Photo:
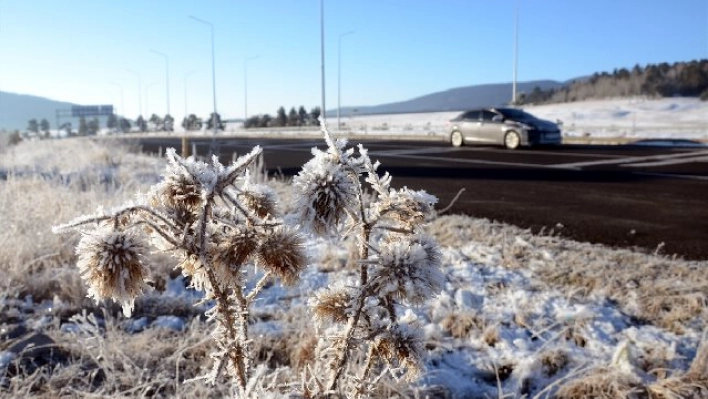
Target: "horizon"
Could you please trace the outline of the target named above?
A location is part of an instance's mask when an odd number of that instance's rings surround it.
[[[294,5],[284,1],[197,4],[189,1],[120,2],[59,0],[50,2],[0,0],[0,91],[36,96],[83,105],[111,104],[127,118],[167,113],[165,56],[168,60],[170,112],[178,122],[185,114],[208,115],[212,110],[211,40],[209,26],[190,19],[190,14],[214,25],[217,112],[225,119],[242,119],[246,109],[244,83],[248,83],[248,115],[275,113],[278,107],[304,107],[308,110],[321,105],[320,1],[308,0]],[[370,0],[351,4],[324,0],[326,88],[326,110],[338,108],[338,52],[341,48],[341,107],[361,107],[397,102],[460,87],[513,82],[515,0],[490,3],[451,0],[443,3],[411,2],[380,3]],[[642,1],[639,14],[636,0],[628,0],[618,4],[608,0],[556,4],[549,0],[519,0],[518,82],[545,80],[565,81],[599,72],[648,64],[682,62],[708,58],[708,2],[704,0],[680,0],[668,5],[660,0]]]

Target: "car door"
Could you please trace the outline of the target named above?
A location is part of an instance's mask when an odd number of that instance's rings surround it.
[[[460,122],[458,124],[458,128],[464,136],[465,141],[472,142],[479,142],[480,111],[468,111],[462,115]]]
[[[501,117],[501,115],[488,110],[483,110],[481,113],[481,120],[479,128],[479,134],[482,140],[489,143],[499,144],[503,143],[502,119],[497,118],[495,121],[495,117]]]

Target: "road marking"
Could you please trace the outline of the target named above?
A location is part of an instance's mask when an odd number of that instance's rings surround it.
[[[464,159],[444,157],[426,156],[400,154],[395,154],[391,155],[385,155],[395,158],[403,158],[424,160],[439,161],[455,163],[479,164],[509,166],[518,166],[536,168],[548,168],[548,165],[534,164],[522,163],[506,162],[482,160],[468,159]],[[371,154],[372,157],[377,154]]]
[[[666,154],[638,157],[628,157],[616,159],[609,159],[593,161],[550,165],[551,167],[560,168],[569,168],[574,169],[589,166],[603,165],[622,164],[626,164],[645,161],[656,161],[680,158],[684,158],[695,157],[703,155],[708,155],[708,151],[693,151],[695,152],[690,152],[675,154]]]
[[[434,153],[445,153],[454,152],[457,150],[454,148],[426,148],[422,149],[418,148],[419,149],[405,149],[395,150],[373,151],[369,153],[382,156],[409,155],[417,154]]]
[[[644,167],[661,166],[679,164],[699,162],[708,162],[708,156],[699,156],[697,157],[690,157],[678,159],[665,160],[661,161],[637,163],[625,164],[619,165],[622,167]]]
[[[678,179],[699,180],[704,181],[708,181],[708,176],[679,174],[663,173],[639,172],[632,172],[633,174],[667,178]]]

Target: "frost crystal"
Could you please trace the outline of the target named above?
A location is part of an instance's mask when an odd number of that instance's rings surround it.
[[[77,253],[79,257],[77,265],[82,278],[88,285],[88,296],[98,301],[103,299],[110,298],[122,304],[124,314],[129,318],[132,312],[135,298],[140,295],[145,287],[144,279],[147,274],[147,270],[142,263],[143,253],[143,245],[137,242],[133,234],[121,231],[116,231],[109,227],[103,227],[93,232],[83,234],[82,238],[77,247]]]

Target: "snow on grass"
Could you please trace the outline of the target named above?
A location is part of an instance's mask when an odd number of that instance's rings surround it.
[[[620,388],[673,392],[679,389],[697,389],[696,398],[708,395],[708,369],[694,375],[687,372],[695,358],[708,320],[708,261],[686,261],[573,241],[555,236],[539,236],[522,229],[482,219],[454,215],[437,217],[428,230],[441,243],[445,281],[441,295],[412,310],[425,336],[426,369],[412,386],[386,378],[375,397],[408,397],[429,395],[442,398],[535,397],[556,393],[572,397],[581,391],[611,383]],[[79,359],[94,359],[109,378],[102,382],[105,395],[120,395],[125,386],[141,387],[145,393],[158,386],[164,396],[206,395],[201,383],[181,384],[180,380],[198,375],[210,342],[209,331],[198,319],[188,321],[186,308],[200,296],[186,287],[183,277],[168,277],[174,259],[155,258],[155,275],[165,277],[165,285],[137,303],[135,316],[120,328],[108,321],[105,327],[90,329],[87,316],[68,318],[59,315],[80,310],[86,292],[79,284],[72,249],[76,239],[50,235],[50,226],[96,208],[126,201],[132,193],[122,188],[145,189],[161,172],[165,161],[126,153],[115,158],[117,153],[83,139],[60,142],[22,143],[9,158],[2,155],[1,168],[25,171],[0,182],[0,239],[4,244],[0,254],[0,269],[9,281],[0,291],[2,313],[20,319],[37,331],[44,330]],[[263,380],[298,382],[305,363],[311,360],[315,331],[306,303],[319,288],[344,283],[358,272],[349,267],[349,244],[312,238],[306,243],[311,261],[298,286],[289,289],[276,284],[264,289],[251,314],[254,345],[269,366]],[[116,183],[108,185],[86,177],[84,185],[67,184],[42,174],[47,171],[91,176],[92,170],[109,165]],[[57,371],[44,388],[58,393],[68,380],[81,396],[98,388],[73,381],[66,373],[86,366],[78,363]],[[0,342],[0,370],[15,359]],[[55,312],[44,309],[41,300],[49,300]],[[279,194],[284,202],[293,201],[286,191]],[[8,323],[9,316],[0,316],[0,323]],[[35,312],[26,311],[34,302]],[[57,284],[68,284],[59,291]]]

